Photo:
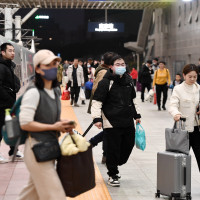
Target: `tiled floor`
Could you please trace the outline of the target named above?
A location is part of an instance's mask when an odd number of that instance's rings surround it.
[[[105,166],[101,164],[102,152],[102,145],[100,144],[93,149],[93,155],[102,175],[104,180],[102,181],[100,173],[97,176],[97,185],[102,187],[100,191],[104,192],[95,191],[88,197],[87,193],[76,198],[78,200],[106,200],[111,199],[104,196],[109,192],[113,200],[153,200],[156,189],[156,180],[157,152],[165,150],[165,140],[164,131],[166,127],[172,127],[173,121],[167,111],[157,111],[157,107],[147,102],[141,104],[138,93],[138,101],[141,109],[142,117],[142,125],[146,131],[147,146],[144,152],[135,148],[134,149],[127,163],[119,168],[122,176],[120,188],[115,188],[108,186],[108,192],[104,182],[107,182],[107,170]],[[23,162],[18,162],[16,163],[0,164],[0,200],[15,200],[18,194],[28,179],[28,172]],[[200,175],[193,152],[191,150],[192,160],[192,200],[200,200]],[[76,115],[81,126],[77,127],[79,131],[84,130],[88,127],[92,120],[90,115],[86,113],[87,105],[82,106],[74,109],[76,116],[68,114],[67,118],[77,120]],[[95,126],[90,131],[86,136],[88,139],[98,133],[99,131]],[[2,144],[0,151],[6,156],[9,149],[5,144]],[[68,113],[67,109],[71,109],[66,103],[62,113]],[[161,200],[167,198],[161,197]],[[21,146],[21,150],[23,150]]]
[[[134,148],[132,153],[127,163],[119,168],[121,176],[122,175],[120,188],[115,188],[108,186],[108,189],[113,200],[153,200],[155,195],[156,190],[157,174],[157,152],[164,151],[165,149],[165,128],[169,128],[173,126],[173,121],[171,117],[167,111],[157,111],[157,106],[151,103],[147,102],[142,103],[140,99],[140,93],[137,93],[137,101],[140,107],[142,118],[142,126],[144,127],[146,134],[146,143],[147,143],[145,151],[138,150],[137,148]],[[197,165],[195,157],[191,149],[192,161],[192,200],[200,200],[200,174]],[[91,122],[92,120],[90,115],[86,113],[87,106],[82,106],[78,108],[74,108],[76,114],[83,130],[85,130]],[[100,170],[105,182],[107,182],[108,177],[107,174],[107,170],[105,166],[101,164],[102,152],[102,144],[100,144],[93,149],[94,158]],[[94,126],[86,136],[88,139],[101,131]],[[166,197],[161,196],[160,200],[165,199],[169,199]]]

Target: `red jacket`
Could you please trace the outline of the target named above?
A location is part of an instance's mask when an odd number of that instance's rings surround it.
[[[138,73],[136,69],[134,68],[133,68],[130,74],[132,78],[133,79],[137,79],[138,75]]]

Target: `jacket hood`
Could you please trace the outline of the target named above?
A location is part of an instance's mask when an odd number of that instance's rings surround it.
[[[96,68],[94,76],[96,77],[96,75],[97,75],[99,71],[104,70],[108,70],[109,69],[107,65],[106,64],[102,64]]]

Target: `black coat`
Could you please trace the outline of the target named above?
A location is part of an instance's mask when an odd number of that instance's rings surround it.
[[[83,68],[84,78],[85,84],[88,80],[88,77],[89,73],[88,72],[87,65],[83,65],[82,68]]]
[[[154,73],[152,68],[151,70],[145,65],[143,65],[143,66],[139,73],[139,79],[138,79],[141,84],[150,84],[152,81],[151,75]]]
[[[14,71],[15,64],[10,60],[5,60],[0,56],[0,94],[0,109],[11,108],[13,105],[16,99],[16,94],[18,91],[20,87],[20,83],[19,79],[15,76]]]
[[[97,88],[94,94],[94,96],[93,100],[99,101],[102,102],[102,109],[105,116],[109,121],[113,127],[126,127],[133,126],[133,118],[136,119],[142,117],[137,113],[134,103],[133,105],[133,100],[136,96],[136,95],[132,78],[126,72],[121,78],[117,75],[113,75],[112,71],[108,70],[103,79],[99,83]],[[110,81],[112,80],[114,81],[109,91]],[[96,122],[101,119],[94,119],[94,122]]]

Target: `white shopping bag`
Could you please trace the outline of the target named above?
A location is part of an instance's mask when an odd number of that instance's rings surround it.
[[[85,100],[86,99],[84,91],[81,87],[80,90],[80,95],[79,93],[80,97],[81,100]]]
[[[67,76],[63,76],[62,79],[62,86],[65,87],[66,87],[66,85],[68,81],[68,77]]]
[[[154,93],[153,89],[151,89],[146,96],[145,99],[147,101],[152,99],[154,95]]]

